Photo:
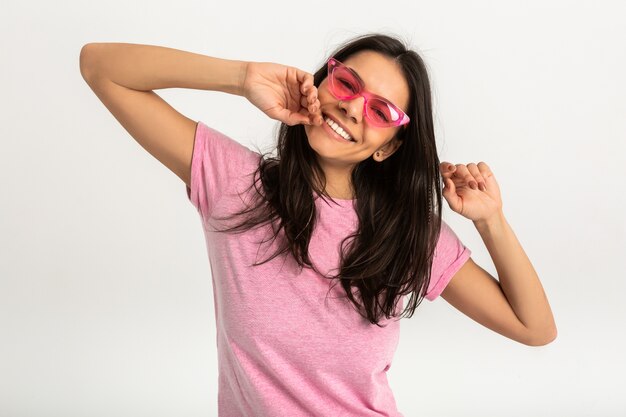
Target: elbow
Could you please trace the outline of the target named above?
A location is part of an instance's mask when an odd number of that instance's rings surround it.
[[[92,63],[93,59],[93,50],[96,44],[94,43],[88,43],[83,46],[80,51],[79,58],[79,66],[80,72],[82,77],[87,81],[91,75],[93,71],[93,67]]]
[[[556,327],[552,327],[549,332],[535,333],[523,344],[535,347],[544,346],[553,342],[557,337],[558,333]]]

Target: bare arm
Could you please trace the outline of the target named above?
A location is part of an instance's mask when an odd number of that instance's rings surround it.
[[[469,317],[481,324],[509,338],[531,346],[540,346],[552,342],[557,336],[557,329],[548,300],[535,270],[503,214],[499,212],[496,216],[486,222],[474,222],[491,256],[499,278],[499,282],[470,258],[456,274],[441,294],[444,299]]]
[[[516,315],[538,342],[542,344],[554,340],[557,334],[555,321],[547,298],[538,276],[532,264],[503,214],[500,211],[499,215],[488,221],[474,223],[490,254],[497,271],[501,287]]]
[[[242,87],[246,71],[247,61],[229,60],[161,46],[124,43],[91,43],[84,46],[81,51],[80,62],[81,72],[86,79],[93,76],[105,77],[119,85],[136,90],[147,91],[168,88],[185,88],[220,91],[232,94],[242,95]]]
[[[497,271],[499,281],[470,258],[456,273],[442,293],[442,297],[456,308],[471,318],[491,329],[512,339],[531,346],[540,346],[552,342],[557,336],[557,329],[549,303],[539,278],[533,266],[504,215],[499,187],[491,170],[486,163],[481,161],[477,164],[452,164],[445,162],[441,164],[442,174],[446,185],[442,193],[453,210],[472,220],[490,254]]]
[[[160,46],[123,43],[91,43],[83,46],[80,53],[80,72],[91,89],[119,122],[140,145],[190,186],[190,168],[197,122],[179,113],[152,90],[177,87],[220,91],[241,96],[248,62],[223,59]]]

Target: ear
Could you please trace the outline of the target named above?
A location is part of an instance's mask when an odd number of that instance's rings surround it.
[[[383,161],[397,151],[400,146],[402,145],[402,141],[394,137],[386,143],[373,154],[372,158],[378,162]]]

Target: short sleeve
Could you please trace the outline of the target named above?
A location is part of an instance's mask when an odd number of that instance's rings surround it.
[[[450,227],[442,220],[442,224],[439,239],[435,250],[431,272],[431,277],[428,289],[425,298],[433,302],[443,291],[454,275],[470,257],[471,253],[470,249],[465,246]]]
[[[253,151],[226,135],[206,125],[202,121],[198,121],[196,128],[192,153],[190,187],[186,187],[187,196],[205,222],[210,217],[213,210],[223,195],[234,189],[239,179],[243,178],[244,174],[253,172],[258,162],[259,154]]]

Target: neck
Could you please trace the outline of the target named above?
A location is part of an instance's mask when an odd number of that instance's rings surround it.
[[[351,167],[341,167],[325,164],[320,161],[326,180],[326,184],[325,191],[330,197],[347,200],[354,199],[354,194],[351,182]],[[318,186],[320,183],[318,180]]]

